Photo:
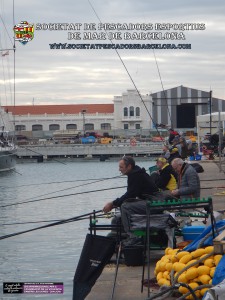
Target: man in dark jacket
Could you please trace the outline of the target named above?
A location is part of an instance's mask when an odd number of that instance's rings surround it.
[[[175,147],[170,150],[170,155],[168,159],[167,160],[170,165],[172,161],[176,158],[181,158],[180,154],[179,153],[178,148]]]
[[[169,130],[169,141],[168,139],[169,144],[173,144],[174,139],[179,136],[179,133],[173,129],[171,127]]]
[[[142,199],[144,199],[146,195],[154,195],[156,196],[159,192],[159,190],[153,181],[150,177],[146,172],[144,168],[140,168],[139,166],[135,165],[135,162],[133,158],[128,156],[124,156],[119,162],[119,169],[122,174],[128,176],[127,185],[127,192],[119,198],[113,201],[108,203],[104,206],[103,211],[106,213],[110,211],[114,208],[119,207],[121,208],[121,216],[123,225],[126,233],[130,231],[130,220],[129,216],[132,214],[146,214],[146,201]],[[133,199],[132,203],[129,199]]]

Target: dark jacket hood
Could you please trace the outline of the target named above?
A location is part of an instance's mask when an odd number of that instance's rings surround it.
[[[146,173],[146,172],[145,168],[142,168],[137,165],[135,165],[135,166],[128,175],[128,176],[135,173]]]

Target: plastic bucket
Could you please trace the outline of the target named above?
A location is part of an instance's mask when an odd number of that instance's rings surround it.
[[[144,248],[145,247],[136,245],[137,246],[129,246],[125,247],[123,251],[124,255],[125,264],[128,266],[140,266],[144,264]]]
[[[197,161],[201,160],[202,156],[202,155],[199,154],[195,156],[196,161]]]

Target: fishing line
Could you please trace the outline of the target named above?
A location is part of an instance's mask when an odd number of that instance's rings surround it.
[[[76,188],[85,186],[95,183],[107,180],[105,179],[100,179],[102,180],[97,180],[93,182],[88,183],[79,185],[74,187],[66,188],[56,191],[48,193],[42,194],[43,195],[38,195],[38,196],[25,199],[25,201],[31,200],[36,198],[39,197],[45,196],[60,192],[67,190]],[[121,177],[119,176],[115,176],[115,178]],[[110,179],[112,179],[111,177]]]
[[[172,129],[173,127],[173,125],[171,116],[168,105],[167,97],[164,89],[164,85],[163,84],[161,75],[158,63],[156,57],[154,49],[153,48],[153,53],[155,60],[155,62],[157,67],[158,73],[160,80],[163,92],[166,102],[167,110],[171,123]]]
[[[8,223],[4,223],[0,225],[2,226],[9,226],[20,225],[33,224],[42,223],[57,222],[66,220],[64,219],[54,219],[52,220],[46,220],[32,221],[22,222]],[[99,218],[102,217],[106,217],[106,214],[104,213],[96,216]],[[85,220],[89,218],[90,217],[82,217],[77,220]]]
[[[31,148],[23,147],[24,148],[27,150],[42,156],[44,156],[44,155],[40,153],[30,149]],[[67,165],[67,164],[63,162],[56,159],[52,158],[52,160],[58,162],[62,164]]]
[[[0,13],[0,18],[4,27],[5,30],[10,41],[13,47],[13,42],[6,27],[5,24],[5,23]],[[9,50],[13,50],[11,49],[4,49],[2,50],[1,51]]]
[[[20,175],[24,175],[21,173],[20,173],[14,169],[11,169],[11,172],[12,170],[15,174],[16,173]],[[15,187],[16,186],[12,187],[15,188]]]
[[[59,225],[65,224],[71,222],[77,221],[85,217],[89,216],[93,214],[93,212],[89,213],[88,213],[75,217],[60,221],[45,225],[31,229],[18,232],[10,234],[3,236],[0,237],[0,241],[1,240],[11,237],[19,235],[30,232],[35,231],[41,229],[42,229]],[[99,211],[94,211],[95,215],[96,214],[103,211],[101,210],[97,210]]]
[[[8,188],[13,188],[14,190],[15,186],[17,188],[33,186],[45,185],[56,184],[70,183],[79,182],[83,182],[97,180],[106,180],[118,178],[127,178],[123,175],[117,175],[119,176],[111,177],[102,178],[92,179],[94,178],[86,179],[82,179],[67,181],[62,181],[58,182],[60,181],[50,182],[36,183],[25,185],[11,186],[0,186],[0,187],[10,189]]]
[[[86,194],[96,192],[106,191],[110,190],[124,188],[128,186],[120,186],[118,187],[108,188],[106,189],[94,190],[83,192],[81,192],[69,194],[58,196],[51,197],[45,198],[34,200],[20,202],[14,203],[9,204],[0,206],[0,208],[8,207],[12,206],[17,205],[28,203],[38,202],[41,201],[54,199],[59,198],[71,196],[78,195]]]
[[[116,189],[125,188],[128,186],[118,186],[120,187],[105,188],[107,189],[94,190],[82,192],[74,193],[58,196],[56,196],[44,198],[33,200],[26,201],[14,203],[9,204],[5,205],[1,205],[0,208],[9,207],[11,206],[24,204],[29,203],[37,202],[46,200],[50,200],[59,198],[72,196],[85,194],[97,192],[112,190]],[[207,187],[203,188],[200,189],[207,189],[218,188],[216,187]]]
[[[223,179],[203,179],[200,181],[221,181],[225,179]]]
[[[203,187],[200,189],[224,189],[225,187],[225,186],[221,186],[217,187]]]
[[[150,118],[153,124],[155,124],[155,122],[153,120],[152,116],[149,111],[138,89],[135,83],[126,66],[119,53],[115,47],[114,49],[118,56],[128,75],[140,98]],[[102,23],[102,22],[94,8],[90,1],[91,0],[88,0],[89,4],[94,12],[96,16],[100,23]],[[104,29],[105,32],[108,38],[112,45],[113,45],[113,43],[111,39],[109,37],[108,33],[106,29]],[[161,138],[163,142],[163,140],[159,131],[156,125],[156,130],[158,134]]]

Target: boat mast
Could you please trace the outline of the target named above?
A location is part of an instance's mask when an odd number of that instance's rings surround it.
[[[15,140],[15,105],[16,101],[15,96],[15,88],[16,90],[15,81],[15,52],[16,48],[15,43],[15,34],[14,32],[13,45],[13,55],[14,53],[13,60],[13,67],[14,65],[13,74],[13,101],[14,107],[13,122],[14,138]],[[13,26],[15,26],[15,22],[14,5],[14,0],[13,1]]]

